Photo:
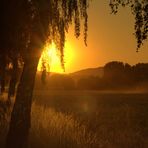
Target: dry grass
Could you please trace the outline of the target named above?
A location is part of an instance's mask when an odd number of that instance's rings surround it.
[[[42,106],[36,105],[34,102],[32,109],[32,126],[30,138],[31,137],[33,136],[33,140],[35,137],[35,141],[32,141],[35,148],[38,144],[39,148],[41,146],[45,148],[52,147],[74,148],[79,148],[86,147],[84,148],[90,147],[88,148],[93,147],[98,145],[97,142],[96,135],[93,133],[87,130],[86,126],[85,125],[81,125],[75,120],[74,119],[72,115],[66,115],[60,112],[56,112],[54,109],[41,107]]]
[[[92,113],[92,110],[89,110],[90,106],[85,106],[82,110],[84,111],[83,114],[76,110],[72,110],[73,107],[71,105],[71,111],[63,112],[59,110],[57,111],[50,107],[46,107],[38,105],[34,103],[32,110],[32,122],[31,139],[35,141],[31,141],[32,147],[37,147],[50,148],[48,147],[57,148],[147,148],[148,144],[147,142],[148,138],[145,133],[148,131],[147,119],[146,121],[145,118],[147,114],[144,109],[140,112],[134,107],[127,104],[122,104],[119,106],[114,106],[113,104],[107,105],[99,105],[96,111]],[[145,125],[142,125],[142,122],[145,120]],[[145,117],[140,117],[142,113]],[[63,105],[64,102],[62,101],[61,105]],[[57,100],[57,104],[59,103]]]
[[[50,92],[50,96],[41,94],[33,96],[37,98],[34,102],[32,106],[32,126],[29,137],[30,141],[30,148],[148,148],[148,104],[147,95],[111,95],[87,94],[82,95],[81,93],[78,94],[69,92],[69,95],[64,94],[56,93],[52,96]],[[4,118],[0,120],[0,148],[4,147],[3,146],[5,137],[7,132],[9,120],[9,113]]]

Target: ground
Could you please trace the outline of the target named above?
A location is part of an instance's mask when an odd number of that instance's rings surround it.
[[[148,148],[148,93],[122,92],[117,92],[119,93],[111,92],[87,91],[62,91],[35,90],[34,92],[32,110],[32,126],[29,137],[30,148],[50,148],[48,147],[57,148]],[[8,120],[4,121],[1,117],[0,137],[5,137],[6,133],[8,126]],[[3,143],[4,138],[0,138],[0,142]]]

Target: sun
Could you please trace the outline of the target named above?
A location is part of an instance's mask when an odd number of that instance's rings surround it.
[[[45,61],[48,73],[49,72],[64,73],[64,71],[62,67],[61,68],[60,52],[58,51],[54,42],[50,43],[52,44],[47,44],[44,48],[44,50],[39,61],[38,67],[38,71],[42,71],[42,65],[43,61]],[[64,52],[64,57],[65,69],[72,64],[74,57],[74,50],[72,50],[72,46],[69,45],[71,44],[65,43]]]

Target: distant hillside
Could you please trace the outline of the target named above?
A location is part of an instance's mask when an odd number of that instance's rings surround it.
[[[96,68],[90,68],[81,70],[73,73],[69,74],[70,76],[76,79],[85,78],[90,76],[94,76],[97,77],[97,76],[101,78],[103,76],[104,72],[103,67],[100,67]]]
[[[103,67],[99,67],[97,68],[89,68],[78,71],[71,73],[67,74],[63,74],[52,72],[49,74],[47,74],[47,79],[53,79],[53,77],[58,76],[62,77],[65,76],[70,76],[72,79],[77,80],[83,78],[87,78],[91,76],[98,77],[102,78],[101,77],[103,76],[104,72]],[[40,80],[41,74],[41,73],[42,72],[38,71],[36,76],[36,80]]]

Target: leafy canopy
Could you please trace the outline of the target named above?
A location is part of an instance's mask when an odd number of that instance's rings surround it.
[[[14,51],[21,54],[24,59],[26,58],[26,51],[31,49],[29,48],[33,46],[35,48],[42,49],[42,46],[45,45],[46,41],[50,42],[53,41],[57,46],[61,53],[61,61],[64,67],[64,62],[63,58],[64,54],[65,33],[68,32],[69,26],[74,22],[75,30],[75,36],[78,38],[80,35],[80,30],[82,22],[84,26],[84,41],[87,46],[87,33],[88,27],[87,23],[88,19],[87,10],[90,0],[12,0],[14,1],[6,0],[1,0],[0,11],[0,35],[1,33],[0,40],[0,47],[1,53],[5,51],[9,54],[10,52],[14,53]],[[114,14],[116,14],[120,6],[130,6],[132,13],[135,17],[135,34],[137,41],[137,51],[143,43],[147,38],[148,34],[148,0],[110,0],[110,6]]]
[[[25,60],[26,57],[27,49],[29,50],[30,46],[36,48],[41,49],[45,44],[47,40],[49,42],[53,41],[61,53],[61,61],[64,67],[64,62],[63,58],[64,54],[65,33],[68,32],[69,26],[71,24],[74,22],[75,28],[75,36],[78,38],[80,35],[80,31],[82,20],[84,25],[84,41],[86,45],[87,39],[87,32],[88,28],[87,23],[88,17],[87,13],[87,9],[89,5],[89,0],[15,0],[11,1],[7,0],[2,0],[1,5],[1,23],[0,25],[1,37],[3,45],[0,49],[8,49],[8,53],[17,49],[17,52],[21,53]]]

